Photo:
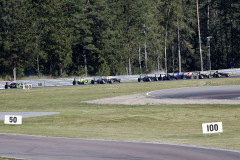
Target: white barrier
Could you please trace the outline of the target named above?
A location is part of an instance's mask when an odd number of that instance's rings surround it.
[[[39,79],[35,80],[19,81],[22,83],[32,83],[34,88],[38,86],[38,82],[42,82],[43,87],[50,86],[59,86],[68,85],[72,85],[73,79],[74,78],[64,78],[60,79]],[[127,75],[111,76],[114,78],[119,78],[123,81],[121,82],[136,82],[140,75],[139,74],[137,75]],[[231,75],[240,75],[240,68],[237,68],[233,69],[220,69],[217,71],[222,72],[228,73]],[[6,83],[6,81],[0,81],[0,89],[4,89],[4,87]],[[148,74],[150,76],[155,76],[155,74],[159,75],[160,73],[164,73],[162,72],[156,72]],[[200,73],[209,73],[209,71],[204,71]],[[89,77],[89,79],[94,79],[94,77]],[[190,71],[193,72],[200,72],[198,71]],[[215,70],[212,70],[212,72],[213,74]],[[187,72],[182,72],[185,74],[187,74]],[[99,77],[95,77],[96,79]],[[176,72],[175,75],[177,74]],[[171,72],[170,74],[172,74]],[[45,81],[43,82],[41,81]]]

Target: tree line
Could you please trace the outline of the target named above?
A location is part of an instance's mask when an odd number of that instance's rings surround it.
[[[240,34],[239,36],[240,26],[239,24],[240,16],[239,0],[134,0],[0,0],[0,75],[3,77],[10,75],[15,79],[19,77],[32,75],[43,76],[41,75],[60,76],[95,75],[120,75],[143,74],[162,71],[169,72],[195,71],[236,67],[240,67]]]

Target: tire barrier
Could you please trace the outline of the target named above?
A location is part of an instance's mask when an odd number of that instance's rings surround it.
[[[27,89],[31,90],[32,88],[32,84],[24,84],[23,87],[23,89]]]

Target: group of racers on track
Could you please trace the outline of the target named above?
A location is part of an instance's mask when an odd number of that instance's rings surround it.
[[[138,82],[148,82],[152,81],[169,80],[188,79],[200,79],[209,78],[216,77],[214,78],[225,77],[230,77],[229,73],[221,73],[216,70],[212,75],[210,71],[208,74],[200,73],[201,72],[195,73],[191,72],[187,72],[187,74],[182,73],[178,73],[177,75],[167,73],[163,74],[160,74],[158,77],[155,73],[155,76],[148,76],[150,75],[141,76],[138,78]],[[109,76],[105,77],[101,77],[97,79],[95,78],[92,79],[81,77],[78,79],[74,78],[73,82],[73,85],[95,84],[102,84],[111,83],[109,84],[116,83],[121,83],[121,79],[115,78],[110,77],[112,76]],[[13,80],[10,84],[7,82],[6,81],[5,89],[12,88],[23,88],[23,83],[17,83],[14,81]]]
[[[6,81],[5,88],[5,89],[12,88],[23,88],[23,83],[17,83],[14,81],[13,80],[10,84],[7,82]]]
[[[214,78],[225,77],[230,77],[229,73],[220,73],[217,69],[212,75],[210,71],[208,74],[207,74],[199,72],[195,73],[191,72],[187,72],[187,74],[182,73],[178,73],[177,75],[167,73],[161,74],[158,77],[155,73],[155,76],[152,76],[146,75],[142,77],[141,74],[139,78],[138,77],[138,82],[147,82],[154,81],[167,80],[171,80],[188,79],[200,79],[209,78],[216,77]]]
[[[106,78],[101,77],[96,80],[95,78],[94,78],[90,80],[91,79],[86,79],[82,77],[81,77],[77,80],[78,79],[74,78],[73,85],[77,85],[77,84],[81,85],[88,84],[102,84],[111,83],[109,84],[116,83],[121,83],[121,79],[115,78],[111,78],[113,77],[109,76]]]

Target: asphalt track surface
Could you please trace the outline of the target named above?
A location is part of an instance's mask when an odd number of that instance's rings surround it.
[[[231,86],[219,86],[199,87],[183,88],[169,89],[153,91],[146,94],[152,98],[156,98],[160,99],[167,98],[171,98],[178,99],[176,98],[183,99],[224,99],[239,100],[240,98],[240,86],[235,85]]]
[[[30,160],[240,160],[240,152],[229,151],[223,150],[218,150],[206,148],[201,148],[185,146],[181,146],[165,144],[142,143],[126,142],[111,141],[93,140],[89,140],[70,138],[62,138],[44,137],[36,136],[18,135],[0,134],[0,154],[1,156],[22,158]]]

